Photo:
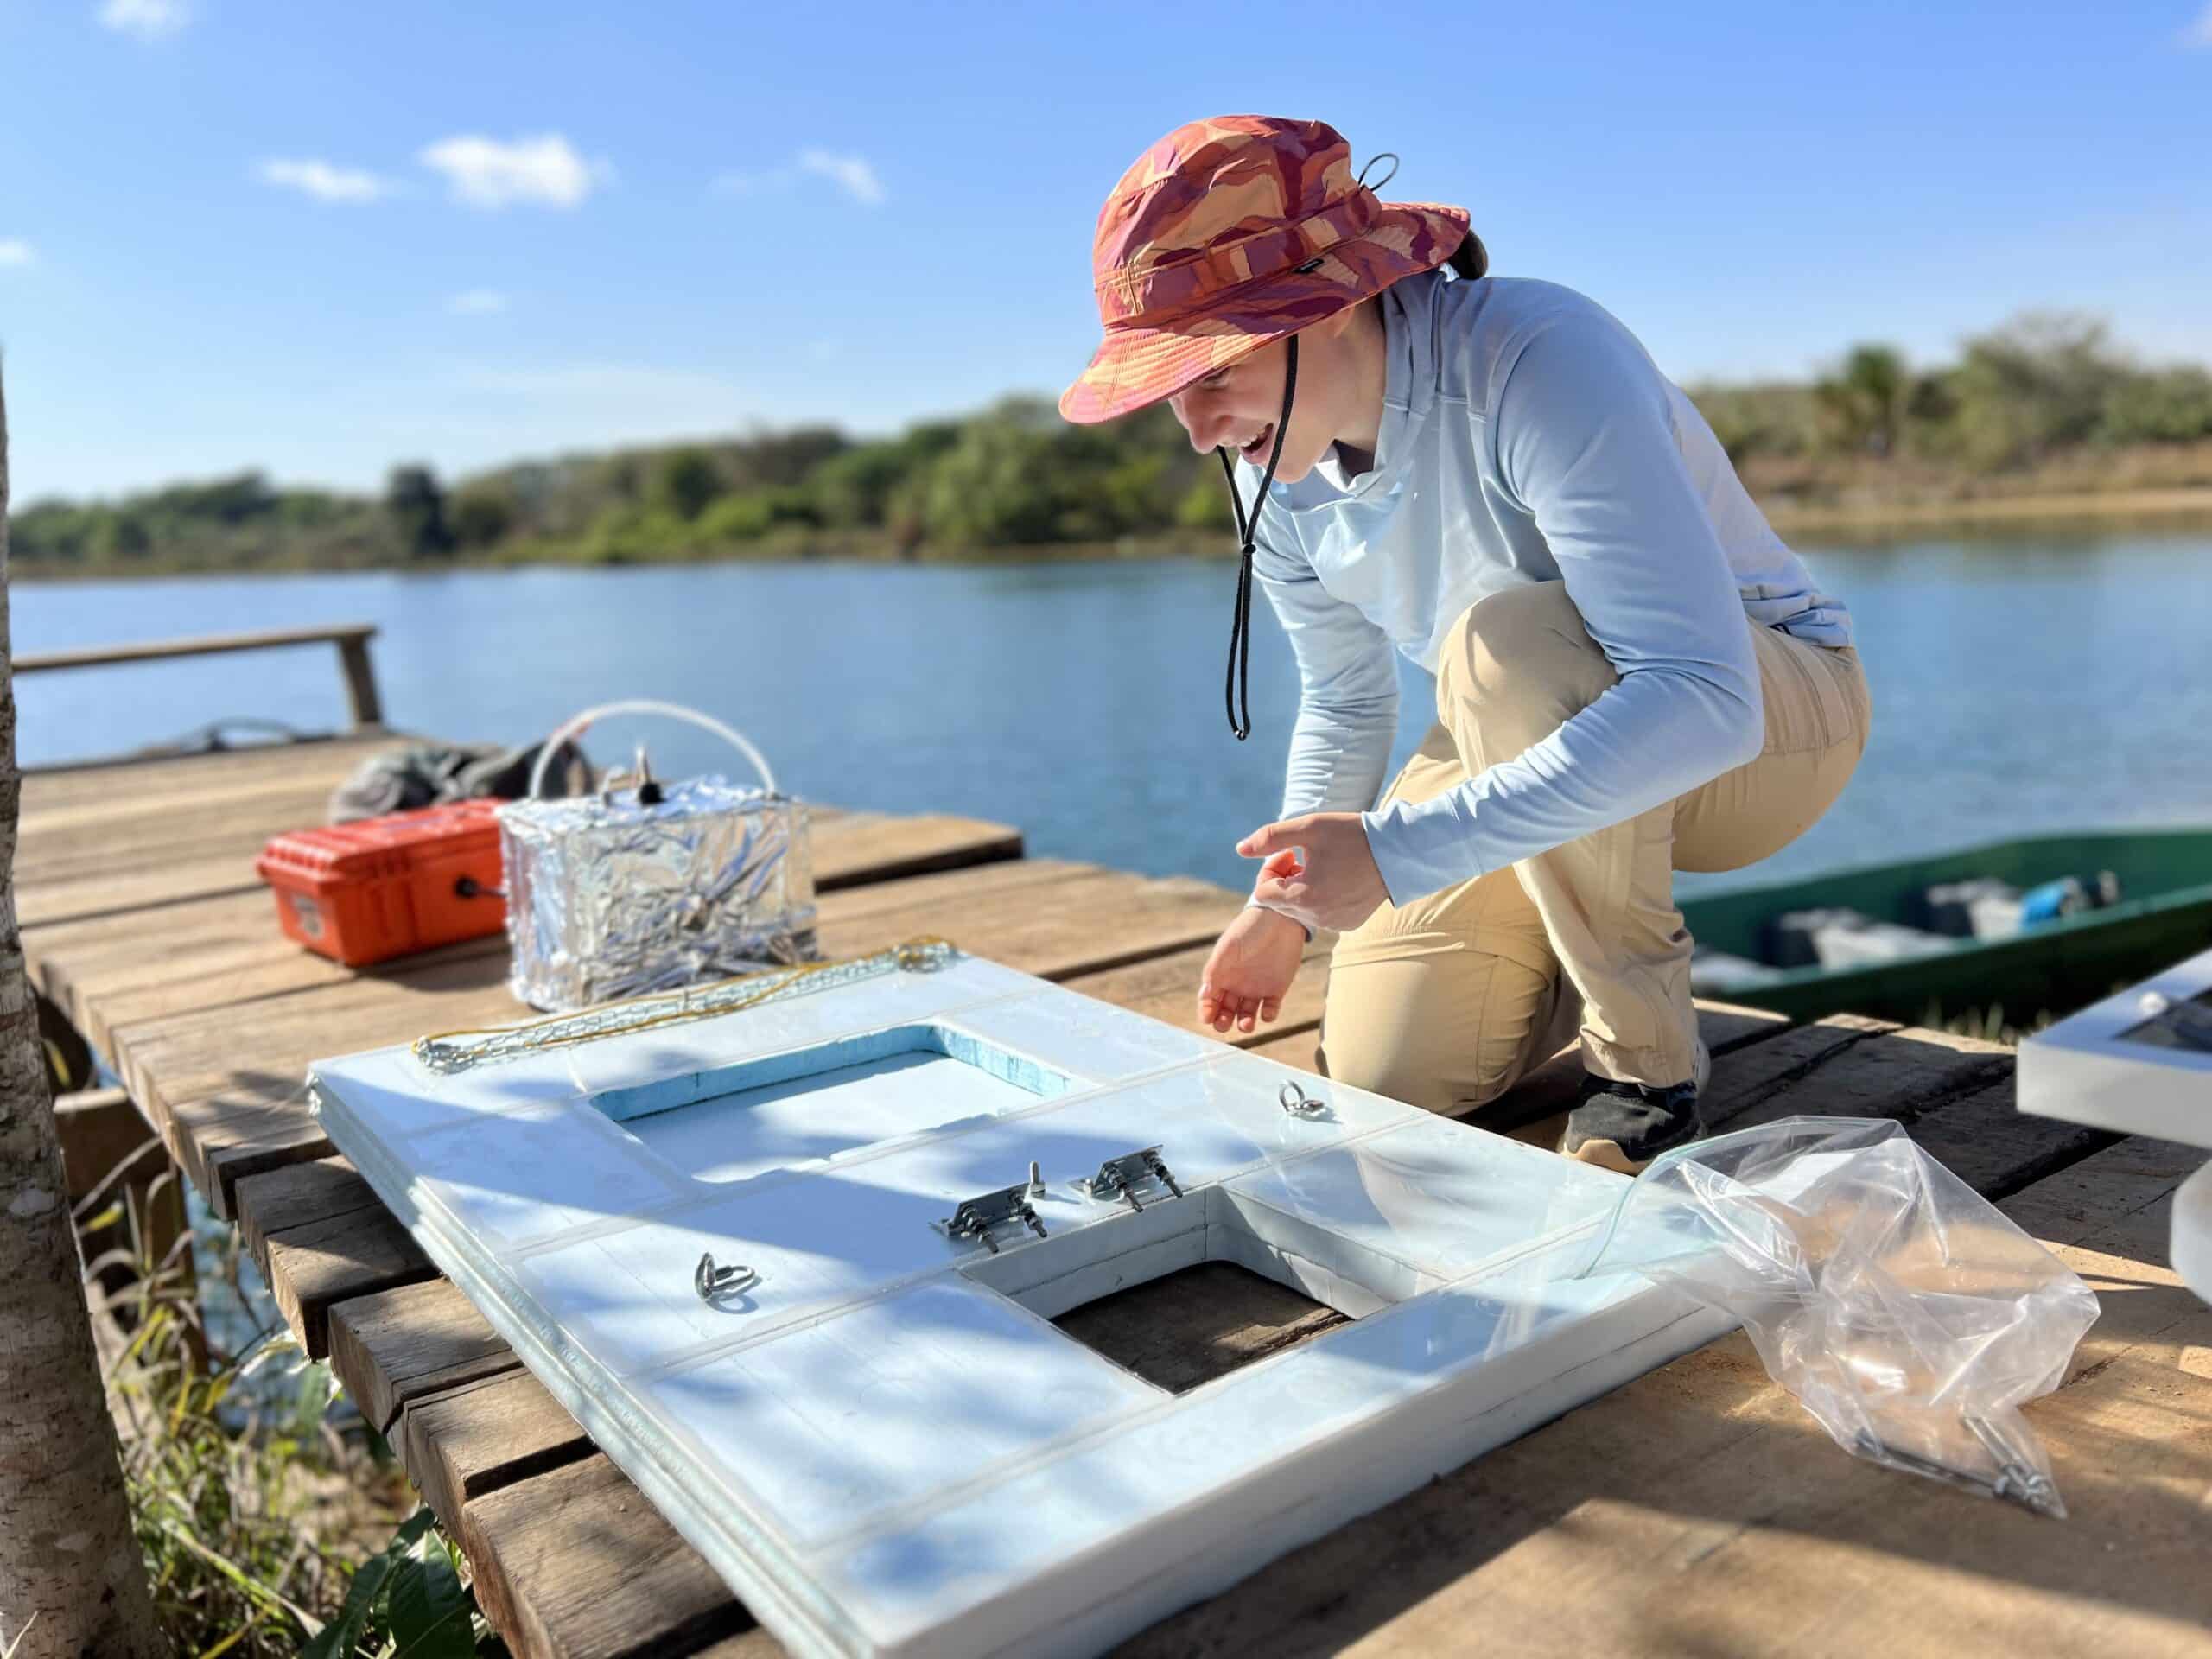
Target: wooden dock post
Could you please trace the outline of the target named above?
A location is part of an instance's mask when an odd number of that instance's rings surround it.
[[[356,733],[381,729],[384,722],[378,692],[366,642],[374,632],[373,627],[337,633],[335,640],[348,692],[353,729]]]

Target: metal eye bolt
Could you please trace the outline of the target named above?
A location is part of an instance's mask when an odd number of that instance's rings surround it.
[[[710,1253],[702,1253],[694,1274],[695,1290],[702,1300],[711,1303],[719,1297],[752,1286],[759,1281],[760,1274],[748,1265],[736,1264],[717,1267]]]

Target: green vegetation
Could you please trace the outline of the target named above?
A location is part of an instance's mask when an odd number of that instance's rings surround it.
[[[249,1283],[236,1232],[225,1228],[196,1284],[179,1255],[156,1262],[139,1239],[140,1207],[120,1199],[78,1224],[86,1248],[91,1310],[137,1535],[162,1624],[180,1656],[315,1655],[315,1659],[461,1659],[505,1652],[478,1613],[460,1555],[423,1509],[401,1523],[415,1499],[383,1440],[337,1402],[340,1389],[327,1364],[308,1362],[283,1327],[235,1356],[222,1352],[202,1321],[199,1295],[226,1294],[262,1314],[273,1313],[265,1294]],[[126,1243],[99,1250],[119,1230]]]
[[[38,502],[14,516],[12,561],[20,574],[111,575],[204,569],[321,569],[524,563],[620,563],[760,557],[998,558],[1101,550],[1224,554],[1230,520],[1215,461],[1194,454],[1164,407],[1103,427],[1069,427],[1044,399],[1015,397],[966,418],[920,423],[895,437],[861,441],[823,426],[513,465],[444,486],[426,464],[395,467],[380,499],[271,486],[259,473],[150,492],[115,503]],[[1966,342],[1955,364],[1916,367],[1890,346],[1858,345],[1815,383],[1690,388],[1756,496],[1785,522],[1789,512],[2212,485],[2212,372],[2195,365],[2141,366],[2093,318],[2032,314]]]
[[[1808,386],[1700,387],[1692,392],[1732,456],[1910,455],[1990,473],[2031,466],[2066,449],[2212,438],[2212,372],[2194,365],[2145,369],[2113,345],[2101,321],[2074,315],[2031,314],[1967,342],[1957,364],[1916,372],[1894,348],[1870,344],[1853,348],[1831,374]]]

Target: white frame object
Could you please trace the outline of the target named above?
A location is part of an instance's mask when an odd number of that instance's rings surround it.
[[[535,1374],[769,1629],[801,1656],[1095,1652],[1467,1459],[1732,1328],[1726,1316],[1627,1274],[1577,1276],[1626,1179],[1291,1069],[971,957],[950,963],[442,1073],[400,1046],[316,1064],[312,1096],[331,1138]],[[1143,1382],[1063,1332],[1051,1319],[1108,1293],[1208,1259],[1235,1262],[1345,1312],[1351,1322],[1178,1395]],[[675,1110],[718,1114],[683,1143],[728,1145],[712,1180],[659,1154],[650,1118]],[[963,1201],[987,1197],[1017,1208],[1001,1224],[962,1233]],[[1117,1160],[1128,1186],[1084,1183]]]
[[[2113,995],[2022,1040],[2018,1062],[2018,1105],[2021,1112],[2131,1134],[2140,1134],[2212,1150],[2212,1051],[2146,1042],[2131,1034],[2173,1005],[2198,1002],[2212,993],[2212,950],[2207,950]],[[2207,1164],[2177,1189],[2170,1218],[2171,1265],[2198,1295],[2212,1301],[2212,1164]]]

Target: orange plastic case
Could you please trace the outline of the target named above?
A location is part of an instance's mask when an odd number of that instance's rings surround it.
[[[288,833],[270,841],[256,861],[257,872],[275,891],[282,930],[302,945],[353,967],[500,931],[505,924],[496,800],[474,799],[344,824]]]

